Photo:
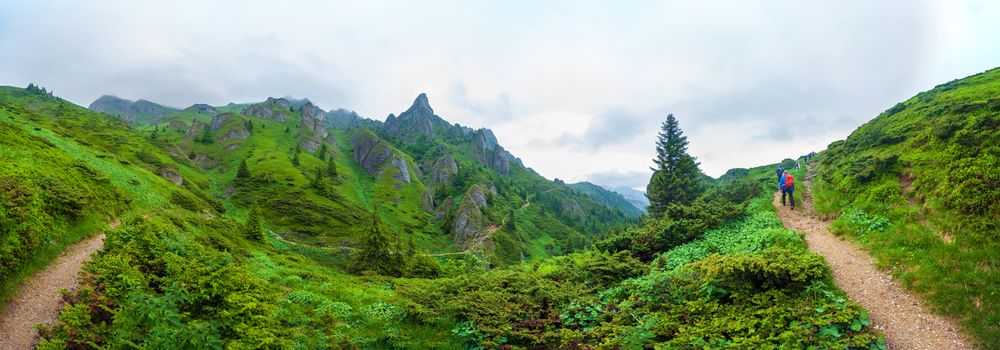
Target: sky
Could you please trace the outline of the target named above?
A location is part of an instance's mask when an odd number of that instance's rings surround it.
[[[718,176],[731,168],[769,164],[824,148],[891,106],[933,86],[1000,66],[1000,3],[985,1],[832,1],[825,3],[794,1],[260,1],[0,1],[0,85],[24,86],[33,81],[84,107],[102,94],[153,101],[170,106],[262,101],[269,96],[306,97],[325,109],[344,108],[376,120],[405,110],[419,93],[426,92],[437,115],[453,123],[493,129],[501,144],[545,177],[643,189],[650,178],[656,133],[669,112],[674,114],[690,143],[689,151],[708,175]]]

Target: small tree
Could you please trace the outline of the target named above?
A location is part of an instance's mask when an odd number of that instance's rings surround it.
[[[252,121],[253,120],[247,119],[245,123],[245,125],[246,129],[250,132],[252,132],[254,128],[254,125]]]
[[[322,168],[317,168],[316,170],[316,174],[311,184],[312,187],[316,188],[320,188],[321,186],[324,175],[324,172]]]
[[[301,147],[297,144],[293,152],[292,164],[295,166],[299,166],[300,164],[299,154],[301,151]]]
[[[326,172],[327,170],[327,175],[328,175],[335,180],[336,180],[338,176],[338,172],[337,168],[336,163],[333,156],[328,159],[327,167]]]
[[[241,180],[250,179],[252,176],[248,168],[248,166],[246,161],[245,159],[240,162],[238,169],[236,178]]]
[[[318,158],[321,160],[326,160],[327,146],[326,142],[322,143],[321,147],[318,153]]]
[[[258,206],[255,206],[251,208],[244,230],[244,234],[248,239],[259,242],[263,242],[265,238],[265,232],[263,216]]]

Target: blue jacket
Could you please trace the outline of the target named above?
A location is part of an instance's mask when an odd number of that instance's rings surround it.
[[[781,176],[779,179],[779,190],[789,190],[794,191],[794,185],[790,188],[787,189],[785,188],[784,187],[786,181],[784,176]]]

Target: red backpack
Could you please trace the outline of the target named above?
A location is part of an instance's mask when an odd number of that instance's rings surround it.
[[[791,174],[790,175],[787,171],[784,175],[785,179],[784,185],[783,185],[785,189],[790,189],[794,187],[794,179]]]

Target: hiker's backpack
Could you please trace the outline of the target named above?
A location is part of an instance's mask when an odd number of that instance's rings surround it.
[[[791,174],[786,172],[784,175],[785,177],[785,181],[783,187],[786,189],[790,189],[794,187],[794,179]]]

